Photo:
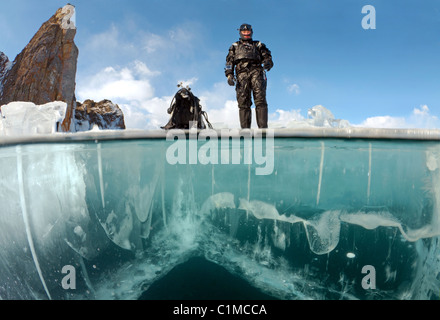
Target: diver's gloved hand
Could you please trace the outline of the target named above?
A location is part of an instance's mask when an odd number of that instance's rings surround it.
[[[269,61],[265,61],[267,62],[264,62],[263,67],[265,70],[270,71],[270,70],[273,66],[273,62]]]
[[[230,75],[228,76],[228,80],[227,80],[229,85],[231,86],[235,86],[235,82],[233,77],[234,76]]]

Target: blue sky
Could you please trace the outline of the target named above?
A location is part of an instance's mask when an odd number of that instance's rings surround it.
[[[80,52],[78,63],[76,94],[78,100],[107,98],[120,105],[126,117],[127,126],[133,128],[157,128],[168,120],[167,108],[180,80],[190,85],[194,93],[199,97],[212,122],[226,123],[231,127],[238,126],[238,113],[234,88],[228,86],[224,74],[225,59],[229,46],[238,39],[238,27],[243,23],[252,24],[254,31],[254,39],[264,42],[272,52],[275,67],[268,73],[268,86],[267,97],[271,122],[285,124],[292,120],[306,119],[308,109],[319,104],[330,110],[337,119],[344,119],[355,125],[382,127],[411,127],[440,128],[440,2],[436,0],[288,0],[284,1],[236,0],[151,0],[147,1],[121,0],[71,0],[76,9],[77,34],[75,40]],[[0,49],[12,60],[25,46],[41,25],[60,7],[68,2],[49,0],[38,1],[25,0],[3,1],[0,16]],[[374,6],[376,13],[376,29],[362,29],[362,20],[367,16],[361,9],[367,5]]]

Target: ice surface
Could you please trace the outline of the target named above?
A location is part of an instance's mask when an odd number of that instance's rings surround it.
[[[68,134],[28,143],[4,143],[0,150],[0,276],[0,299],[135,299],[155,281],[166,274],[174,266],[195,255],[201,255],[240,276],[271,294],[284,299],[430,299],[438,297],[440,286],[439,206],[440,200],[440,146],[437,140],[310,138],[283,135],[274,139],[274,171],[268,175],[256,175],[257,163],[220,164],[168,164],[166,156],[167,150],[174,142],[159,137],[124,139],[124,132]],[[77,290],[62,289],[62,267],[72,265],[77,271]],[[362,289],[362,268],[367,265],[376,267],[377,290]],[[243,143],[229,148],[243,148]],[[200,149],[206,140],[197,144]]]
[[[30,102],[12,102],[8,104],[1,106],[0,131],[0,136],[14,136],[38,134],[48,134],[57,132],[59,126],[64,119],[65,118],[67,105],[65,102],[53,102],[42,105],[36,105]]]

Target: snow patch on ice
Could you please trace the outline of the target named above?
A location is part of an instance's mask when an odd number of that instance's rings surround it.
[[[293,128],[316,127],[341,128],[347,128],[352,126],[349,121],[340,119],[336,119],[331,111],[321,105],[317,105],[307,110],[307,118],[305,118],[297,111],[290,111],[278,110],[275,112],[279,114],[278,119],[270,121],[269,126],[271,128]]]
[[[30,102],[12,102],[6,105],[1,106],[0,117],[0,136],[13,136],[22,135],[45,134],[57,133],[61,123],[64,119],[66,114],[67,104],[64,102],[56,101],[41,105],[36,105]]]

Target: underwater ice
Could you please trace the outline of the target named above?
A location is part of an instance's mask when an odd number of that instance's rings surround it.
[[[255,286],[281,299],[434,299],[439,297],[440,283],[439,209],[440,199],[440,145],[437,141],[407,140],[276,137],[273,144],[274,170],[270,175],[255,175],[257,164],[168,164],[165,151],[175,142],[161,138],[139,139],[106,139],[106,133],[91,133],[83,139],[71,134],[68,139],[35,143],[7,144],[0,148],[0,299],[136,299],[153,283],[178,264],[195,255],[203,256],[247,280]],[[362,281],[367,275],[362,272],[364,266],[374,266],[376,288],[363,288]],[[75,290],[63,287],[63,279],[70,275],[62,271],[66,265],[76,269]]]

